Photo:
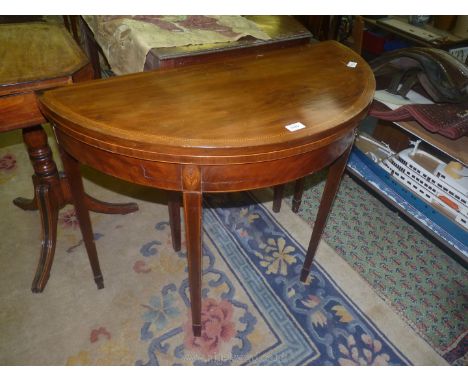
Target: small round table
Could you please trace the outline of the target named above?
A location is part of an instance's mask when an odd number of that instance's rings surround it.
[[[40,97],[41,109],[54,126],[66,172],[70,180],[72,192],[86,247],[92,263],[96,280],[102,281],[88,210],[84,202],[84,192],[79,169],[80,162],[103,172],[131,182],[163,189],[182,192],[184,210],[193,331],[197,337],[202,333],[201,319],[202,195],[207,192],[231,192],[273,186],[295,180],[331,165],[301,278],[306,278],[351,148],[359,121],[365,116],[375,88],[375,81],[371,70],[364,60],[351,50],[336,42],[323,43],[281,49],[249,57],[241,57],[218,62],[137,74],[79,84],[46,92]]]

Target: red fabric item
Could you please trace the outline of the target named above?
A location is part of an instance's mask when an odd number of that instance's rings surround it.
[[[385,120],[394,122],[415,120],[420,123],[423,127],[432,132],[440,134],[451,139],[456,139],[468,134],[468,103],[450,104],[416,104],[400,106],[398,109],[392,110],[385,105],[378,101],[374,101],[370,110],[369,115]]]

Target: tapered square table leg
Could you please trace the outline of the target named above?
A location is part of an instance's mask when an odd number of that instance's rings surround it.
[[[190,299],[191,303],[192,321],[193,332],[196,337],[201,336],[201,302],[202,248],[202,192],[183,192],[184,212],[187,249],[187,254],[189,277]]]
[[[327,218],[340,184],[340,181],[347,163],[348,158],[352,148],[352,144],[329,168],[326,182],[314,226],[306,256],[300,278],[302,282],[305,282],[309,274],[316,251],[326,223]]]

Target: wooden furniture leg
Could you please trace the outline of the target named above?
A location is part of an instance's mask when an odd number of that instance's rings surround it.
[[[305,182],[305,178],[303,177],[304,178],[297,179],[295,183],[294,192],[292,203],[292,211],[296,213],[299,211],[300,206],[302,199],[304,188]]]
[[[301,178],[296,180],[295,184],[293,200],[292,201],[292,211],[296,213],[298,212],[302,200],[303,190],[304,190],[305,178]],[[274,187],[273,206],[273,212],[279,212],[281,208],[285,185],[278,185]]]
[[[276,213],[280,211],[281,207],[282,201],[285,185],[283,183],[282,185],[278,185],[274,186],[273,190],[274,192],[273,198],[273,202],[272,211]]]
[[[172,241],[172,245],[175,252],[180,251],[181,247],[181,230],[180,207],[180,192],[172,191],[168,191],[168,202],[169,218],[171,233]]]
[[[42,241],[39,261],[32,285],[32,291],[38,293],[44,290],[49,277],[55,251],[58,216],[58,211],[66,205],[73,202],[72,188],[67,177],[59,175],[56,164],[52,157],[52,152],[47,140],[47,136],[41,125],[23,129],[23,137],[35,173],[32,178],[35,192],[33,200],[19,197],[12,202],[17,206],[25,210],[39,210],[42,226]],[[127,214],[139,210],[136,203],[111,204],[102,202],[85,194],[84,201],[87,210],[110,214]]]
[[[42,239],[40,257],[35,276],[31,288],[34,293],[42,292],[50,275],[50,271],[53,260],[56,242],[56,235],[58,215],[58,211],[63,203],[63,199],[60,190],[60,180],[56,165],[52,158],[51,150],[47,143],[47,137],[41,126],[29,127],[23,130],[23,137],[34,169],[33,184],[34,184],[35,196],[32,201],[23,198],[15,199],[14,203],[24,209],[39,209],[41,217],[42,229]]]
[[[85,194],[85,203],[89,211],[107,214],[122,214],[122,215],[134,212],[138,210],[138,205],[135,203],[110,203],[104,202]],[[24,210],[29,210],[33,211],[38,209],[38,203],[36,195],[31,199],[20,197],[15,198],[13,202],[16,206]],[[60,175],[59,177],[61,189],[65,203],[64,205],[71,203],[72,198],[70,190],[70,186],[68,180],[65,175]],[[32,177],[34,188],[36,187],[37,181],[37,176],[33,175]],[[61,205],[59,209],[64,208]]]
[[[28,211],[33,211],[38,210],[39,206],[38,205],[38,201],[36,191],[35,191],[34,196],[32,199],[22,197],[18,197],[13,200],[13,204],[22,209]],[[33,176],[32,174],[33,189],[36,190],[36,188],[38,185],[38,177],[34,174]]]
[[[63,208],[66,204],[70,204],[72,199],[67,177],[58,173],[56,165],[52,157],[52,153],[47,141],[47,136],[41,125],[23,129],[23,139],[27,148],[33,167],[35,173],[32,177],[34,188],[40,183],[46,183],[50,184],[55,196],[57,197],[57,205],[59,209]],[[110,214],[127,214],[138,210],[138,205],[135,203],[108,203],[100,201],[86,194],[85,195],[85,202],[89,210],[94,212]],[[37,197],[35,193],[34,199],[30,199],[21,197],[15,198],[13,202],[16,206],[24,210],[38,210],[38,204]]]
[[[78,161],[77,161],[63,150],[60,150],[60,153],[64,167],[69,179],[73,201],[80,229],[82,233],[83,239],[94,276],[98,289],[104,288],[103,277],[100,268],[91,223],[90,216],[85,201],[85,195]]]
[[[55,250],[57,230],[58,213],[59,209],[57,205],[56,199],[52,194],[51,188],[49,184],[44,183],[35,185],[35,193],[38,203],[38,207],[40,214],[42,226],[42,239],[40,257],[36,272],[31,289],[33,293],[38,293],[42,292],[50,276],[50,271],[53,261]]]
[[[326,182],[314,226],[306,256],[300,278],[301,282],[305,282],[309,274],[312,263],[330,210],[339,187],[341,178],[343,174],[352,146],[352,144],[329,168]]]
[[[201,336],[201,292],[202,280],[201,282],[202,271],[201,267],[202,263],[202,194],[199,192],[183,192],[184,212],[187,249],[187,254],[189,277],[189,283],[191,307],[193,335],[197,337]]]

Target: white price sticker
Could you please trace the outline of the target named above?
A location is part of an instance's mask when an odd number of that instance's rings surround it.
[[[295,122],[297,123],[290,124],[285,126],[285,128],[292,132],[299,130],[306,127],[306,126],[299,122]]]

